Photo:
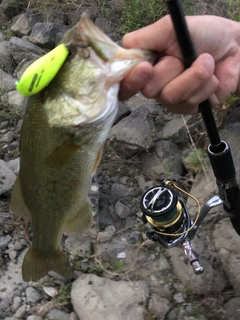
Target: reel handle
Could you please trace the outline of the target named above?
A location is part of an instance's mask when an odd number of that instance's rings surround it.
[[[198,258],[197,257],[194,252],[192,248],[189,240],[185,240],[185,241],[181,243],[182,246],[185,254],[189,260],[192,266],[194,273],[198,275],[203,273],[204,272],[204,268],[201,265]]]

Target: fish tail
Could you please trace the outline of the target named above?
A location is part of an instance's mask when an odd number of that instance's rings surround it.
[[[30,247],[25,256],[23,261],[22,270],[22,276],[24,281],[36,281],[40,279],[46,275],[50,271],[54,271],[60,274],[66,278],[71,279],[73,275],[71,266],[68,259],[66,255],[62,250],[58,250],[50,255],[39,254]]]

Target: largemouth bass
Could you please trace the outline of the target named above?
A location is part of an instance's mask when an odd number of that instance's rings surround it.
[[[18,215],[32,220],[33,234],[32,244],[24,258],[22,269],[22,276],[25,281],[37,281],[52,270],[68,278],[72,278],[72,270],[67,257],[61,247],[62,233],[82,233],[91,227],[92,219],[91,209],[88,200],[88,194],[93,176],[101,158],[103,145],[106,140],[118,110],[118,97],[119,83],[134,65],[145,59],[152,59],[152,52],[135,49],[128,50],[120,47],[111,40],[90,21],[84,14],[78,24],[65,34],[61,43],[68,45],[70,53],[55,77],[45,89],[29,98],[20,134],[20,171],[15,183],[11,200],[11,211]]]

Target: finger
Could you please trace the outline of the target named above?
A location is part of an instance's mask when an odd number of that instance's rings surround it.
[[[239,79],[240,61],[239,62],[240,53],[239,53],[232,56],[227,59],[222,60],[221,62],[216,65],[215,71],[214,73],[219,80],[219,86],[217,90],[216,95],[217,95],[219,100],[223,101],[225,99],[232,93],[237,92]]]
[[[176,41],[176,37],[173,29],[171,20],[169,16],[166,16],[154,23],[148,26],[132,32],[124,36],[122,40],[122,43],[125,48],[134,48],[151,49],[160,52],[171,46],[172,42]]]
[[[177,58],[170,56],[166,56],[162,58],[161,58],[157,64],[153,67],[153,74],[151,78],[144,87],[142,91],[142,94],[148,98],[153,98],[157,97],[165,86],[174,79],[182,73],[184,69],[183,66],[182,62]]]
[[[196,60],[191,67],[187,69],[181,74],[166,85],[160,93],[159,98],[160,99],[170,106],[173,106],[188,100],[198,92],[204,93],[204,90],[200,90],[203,88],[207,89],[204,85],[213,77],[214,67],[214,61],[212,57],[208,54],[201,54]]]
[[[129,99],[130,97],[134,95],[142,89],[151,78],[153,74],[153,68],[151,64],[148,62],[144,61],[140,63],[132,70],[132,71],[127,74],[125,78],[121,81],[120,86],[119,96],[119,100],[122,101]]]
[[[198,112],[200,103],[209,99],[211,103],[212,107],[218,105],[219,101],[217,97],[214,93],[215,92],[217,88],[219,83],[216,77],[212,76],[214,77],[208,82],[206,84],[202,89],[194,94],[188,99],[177,104],[172,105],[164,102],[165,101],[160,101],[167,109],[173,113],[184,114],[195,114]]]

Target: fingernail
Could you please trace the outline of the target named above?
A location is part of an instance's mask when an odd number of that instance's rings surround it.
[[[202,56],[203,60],[204,58],[204,62],[207,67],[211,72],[211,73],[213,72],[215,67],[215,63],[214,59],[210,54],[206,53],[202,54]]]

